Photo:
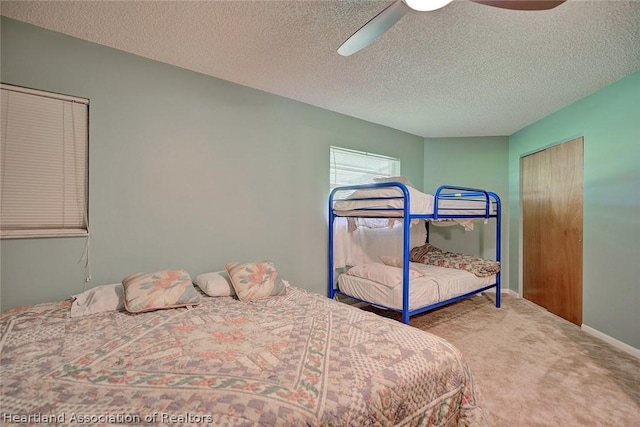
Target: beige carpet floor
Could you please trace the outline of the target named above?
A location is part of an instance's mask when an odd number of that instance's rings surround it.
[[[497,427],[539,426],[579,427],[587,426],[640,427],[640,360],[582,331],[579,327],[556,316],[526,300],[507,295],[503,296],[501,309],[497,309],[494,304],[495,295],[483,294],[433,311],[412,317],[410,325],[445,338],[462,351],[469,365],[486,407]],[[370,307],[364,308],[389,317],[400,318],[397,314]]]

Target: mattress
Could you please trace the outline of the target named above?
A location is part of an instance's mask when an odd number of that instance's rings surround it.
[[[3,425],[33,424],[92,425],[131,424],[138,425],[295,426],[426,426],[453,426],[486,425],[487,418],[478,399],[472,376],[461,353],[443,338],[291,286],[285,295],[245,303],[231,297],[204,297],[199,305],[189,308],[174,308],[136,314],[115,311],[70,318],[70,301],[41,304],[6,311],[0,318],[1,391]]]
[[[409,289],[409,311],[455,297],[495,283],[497,276],[478,277],[473,274],[463,270],[414,263],[410,263],[412,268],[424,275],[410,280]],[[359,299],[390,308],[402,310],[403,306],[403,287],[401,283],[392,287],[367,279],[346,274],[341,274],[338,278],[338,288],[344,293]]]
[[[339,216],[356,216],[363,217],[367,216],[398,217],[404,216],[402,210],[387,210],[391,209],[402,209],[404,205],[404,198],[394,199],[352,200],[339,200],[334,203],[334,213]],[[454,199],[447,200],[439,199],[438,204],[438,215],[484,215],[486,208],[486,202],[482,200]],[[429,215],[434,214],[435,199],[434,195],[423,193],[411,187],[407,187],[410,200],[410,214]],[[396,187],[383,187],[356,191],[348,197],[352,199],[367,198],[385,198],[402,196],[402,192]],[[495,204],[490,206],[491,214],[495,214]],[[360,209],[368,209],[364,211]]]

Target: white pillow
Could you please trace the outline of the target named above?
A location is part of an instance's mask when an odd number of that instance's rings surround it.
[[[374,182],[377,183],[396,182],[399,182],[405,185],[405,186],[414,187],[410,181],[404,176],[395,176],[391,177],[378,177],[373,179]]]
[[[226,271],[220,271],[218,272],[205,273],[196,277],[196,285],[206,294],[213,297],[224,296],[234,296],[236,293],[233,287]]]
[[[88,290],[80,294],[74,295],[70,311],[70,317],[79,317],[102,312],[124,310],[124,291],[121,283],[116,284],[102,285]]]
[[[368,263],[355,266],[347,270],[347,274],[371,280],[385,285],[389,287],[394,287],[402,283],[402,279],[403,269],[396,267],[386,265],[382,263]],[[422,274],[415,270],[411,269],[409,271],[409,280],[422,276]]]
[[[401,258],[390,256],[386,256],[382,255],[384,256],[379,256],[379,258],[385,265],[394,267],[403,268],[403,261]],[[422,273],[414,266],[412,262],[410,262],[409,265],[409,269],[411,270],[415,270],[418,274],[422,275]]]

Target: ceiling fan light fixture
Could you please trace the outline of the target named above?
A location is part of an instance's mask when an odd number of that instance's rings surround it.
[[[441,8],[447,5],[453,1],[451,0],[402,0],[408,7],[414,10],[419,11],[433,11]]]

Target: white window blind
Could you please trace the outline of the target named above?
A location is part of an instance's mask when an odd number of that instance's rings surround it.
[[[373,178],[380,177],[400,176],[400,159],[354,150],[331,146],[330,149],[330,189],[340,186],[353,185],[373,182]]]
[[[1,111],[0,190],[0,230],[2,238],[66,236],[80,236],[88,234],[87,213],[88,179],[88,100],[44,92],[2,84],[0,104]]]

